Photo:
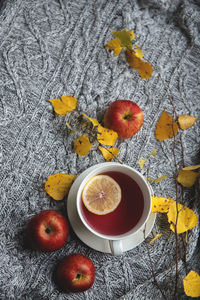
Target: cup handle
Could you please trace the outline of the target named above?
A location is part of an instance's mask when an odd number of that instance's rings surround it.
[[[122,255],[123,253],[123,249],[122,240],[109,240],[109,243],[112,255],[116,256],[118,255]]]

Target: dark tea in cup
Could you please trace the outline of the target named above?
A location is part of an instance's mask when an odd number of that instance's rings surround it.
[[[121,189],[121,199],[120,203],[114,211],[105,215],[98,215],[91,212],[87,209],[82,200],[80,207],[82,215],[85,221],[94,231],[104,235],[113,236],[123,235],[133,229],[139,221],[143,213],[144,207],[144,199],[143,194],[139,186],[133,178],[124,173],[117,171],[108,171],[100,173],[102,175],[107,175],[114,179],[119,185]]]

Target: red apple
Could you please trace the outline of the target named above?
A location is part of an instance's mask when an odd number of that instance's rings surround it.
[[[56,276],[57,281],[59,286],[65,291],[78,292],[82,292],[87,290],[93,285],[95,276],[95,268],[93,262],[87,257],[81,254],[72,254],[67,256],[60,262],[60,263],[57,269]]]
[[[110,105],[106,111],[104,117],[104,126],[109,129],[111,129],[117,132],[120,139],[126,139],[131,137],[137,133],[141,127],[143,123],[144,119],[143,113],[140,107],[135,103],[129,100],[117,100],[110,104]]]
[[[69,229],[66,219],[58,212],[51,210],[46,210],[39,213],[32,218],[29,222],[27,226],[27,239],[30,245],[33,249],[45,252],[49,252],[57,250],[61,248],[66,242],[68,237]]]

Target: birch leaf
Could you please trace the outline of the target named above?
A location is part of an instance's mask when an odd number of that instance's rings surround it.
[[[83,156],[87,155],[90,150],[92,146],[90,142],[88,137],[85,135],[83,135],[81,136],[74,141],[74,149],[75,151],[78,155]]]
[[[114,52],[114,56],[118,56],[121,52],[122,48],[123,49],[121,45],[120,40],[118,38],[114,38],[116,39],[113,39],[106,44],[105,47],[107,49],[110,51],[113,51]]]
[[[173,117],[170,115],[164,110],[161,115],[156,125],[155,134],[157,140],[162,141],[171,138],[177,134],[178,130],[178,126],[176,121],[174,121]]]
[[[169,198],[160,197],[152,196],[152,206],[151,210],[153,214],[154,213],[159,212],[164,213],[168,212],[170,204],[174,201],[173,199]]]
[[[184,114],[182,116],[181,114],[178,118],[178,121],[179,125],[182,130],[185,130],[193,126],[195,123],[199,118]]]
[[[150,240],[149,244],[151,244],[163,235],[160,233],[158,234],[156,234],[156,236]]]
[[[127,50],[126,53],[127,60],[130,66],[138,71],[139,75],[144,79],[150,78],[152,75],[153,69],[152,65],[147,62],[142,61],[140,57],[139,57],[141,54],[142,53],[138,54],[133,50]]]
[[[187,296],[194,297],[200,297],[200,277],[198,273],[192,270],[191,270],[183,280],[184,291]]]
[[[137,69],[139,74],[141,78],[146,79],[150,78],[151,77],[153,72],[153,68],[151,64],[150,63],[141,61],[141,63],[138,69]]]
[[[163,180],[167,178],[167,177],[168,176],[164,175],[160,177],[153,179],[155,178],[151,178],[147,177],[146,179],[153,182],[159,183]]]
[[[99,125],[98,128],[98,132],[97,136],[98,142],[104,145],[113,146],[115,143],[118,137],[118,134],[114,131],[110,129],[104,128],[103,126]]]
[[[89,117],[84,113],[81,114],[91,121],[94,127],[100,125],[98,121],[96,119]]]
[[[135,56],[139,58],[141,58],[145,55],[144,54],[140,48],[136,45],[135,46]]]
[[[120,41],[121,47],[127,49],[132,49],[132,45],[131,40],[133,39],[134,33],[132,31],[125,29],[120,31],[115,31],[111,30],[111,31],[115,38],[119,39]]]
[[[75,109],[77,104],[77,99],[74,97],[69,95],[68,95],[61,96],[61,99],[49,99],[49,103],[50,101],[53,107],[55,112],[60,115],[65,115]]]
[[[181,169],[184,170],[189,170],[187,171],[192,170],[199,169],[200,168],[200,164],[198,165],[188,166]]]
[[[114,147],[109,148],[105,148],[100,146],[98,148],[101,152],[106,161],[109,162],[115,157],[118,155],[119,151],[119,149],[117,148],[112,148]]]
[[[190,229],[191,229],[197,225],[198,223],[198,219],[197,215],[193,212],[193,210],[183,205],[178,203],[178,204],[174,201],[172,201],[169,206],[169,209],[167,214],[168,218],[168,222],[170,223],[170,228],[174,233],[175,231],[175,227],[176,225],[178,235],[179,234],[185,232]],[[177,220],[177,216],[178,214],[178,218]],[[177,209],[178,207],[178,211]]]
[[[146,161],[145,159],[141,158],[140,158],[138,163],[139,163],[140,166],[143,171],[144,169],[144,165]]]
[[[200,174],[191,170],[183,170],[183,169],[179,171],[178,175],[177,180],[182,186],[187,187],[192,187],[194,184],[196,180],[199,176]]]
[[[59,173],[49,176],[45,184],[45,190],[49,196],[50,196],[55,200],[63,200],[63,198],[67,195],[74,180],[76,176],[77,175],[70,175],[62,173]]]

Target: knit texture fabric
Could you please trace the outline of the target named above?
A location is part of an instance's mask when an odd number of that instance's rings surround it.
[[[86,157],[80,157],[73,151],[73,142],[80,132],[71,135],[65,123],[67,118],[55,114],[51,104],[48,100],[69,94],[78,98],[78,110],[102,122],[105,110],[111,102],[117,99],[130,99],[137,103],[144,112],[144,123],[140,131],[131,139],[118,141],[116,145],[120,149],[119,156],[122,162],[135,168],[146,176],[146,172],[141,169],[138,162],[141,157],[146,159],[153,149],[157,149],[157,157],[152,157],[148,170],[148,177],[155,178],[166,174],[167,178],[159,183],[151,183],[155,195],[176,199],[176,171],[185,166],[199,163],[199,123],[182,133],[182,140],[178,134],[175,144],[173,139],[160,142],[155,139],[155,125],[164,109],[172,115],[188,114],[199,117],[200,81],[200,3],[196,0],[168,0],[164,1],[148,0],[135,1],[129,0],[73,0],[9,0],[1,1],[0,10],[0,136],[0,219],[1,223],[0,238],[0,300],[54,300],[74,299],[101,300],[162,299],[162,294],[154,283],[151,265],[146,245],[143,243],[119,257],[93,250],[79,240],[71,227],[69,241],[61,250],[51,253],[41,253],[26,248],[24,240],[27,221],[37,213],[46,209],[54,209],[67,216],[65,201],[55,202],[44,192],[44,183],[50,175],[59,172],[70,174],[78,174],[95,164],[104,162],[104,158],[96,148],[92,149]],[[157,280],[167,299],[172,299],[174,294],[176,269],[176,236],[170,231],[166,216],[158,214],[155,225],[147,241],[158,233],[163,233],[162,237],[149,246],[150,255]],[[59,261],[66,255],[71,253],[81,253],[87,255],[94,263],[96,270],[95,282],[92,288],[83,293],[74,294],[61,292],[54,281],[54,271]],[[103,47],[113,37],[110,30],[121,30],[125,28],[133,30],[136,36],[135,42],[145,53],[144,59],[154,66],[153,76],[149,79],[142,79],[128,64],[123,52],[117,58]],[[178,251],[178,267],[179,271],[177,299],[189,299],[184,293],[182,279],[191,269],[199,271],[199,225],[189,232],[186,250],[180,237]],[[197,182],[193,188],[183,190],[183,203],[199,214],[200,206]],[[179,185],[177,193],[180,202],[182,195]],[[177,169],[174,160],[173,151],[175,154]],[[185,257],[187,262],[187,270],[185,264]]]

